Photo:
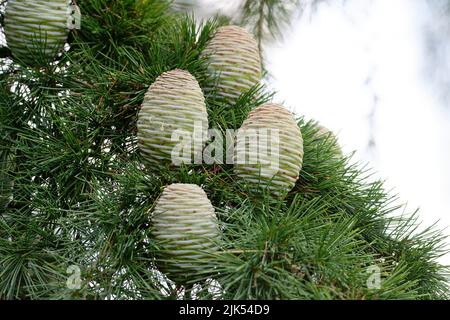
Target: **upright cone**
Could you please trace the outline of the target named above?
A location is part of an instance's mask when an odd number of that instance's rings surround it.
[[[153,214],[153,234],[160,251],[158,262],[159,269],[167,275],[170,279],[179,284],[195,283],[205,278],[208,274],[208,270],[211,266],[211,256],[218,250],[217,243],[219,236],[219,229],[214,209],[205,192],[199,186],[191,184],[173,184],[166,187],[157,202]]]
[[[9,0],[6,7],[4,26],[7,44],[15,58],[33,66],[39,57],[44,57],[51,62],[56,56],[58,52],[62,50],[67,38],[68,32],[68,20],[70,16],[69,4],[69,0]]]
[[[208,70],[211,76],[218,76],[217,90],[217,94],[233,102],[242,94],[248,91],[260,82],[262,72],[260,54],[257,42],[247,31],[240,27],[236,26],[226,26],[219,28],[204,50],[203,54],[207,59],[209,66]],[[204,90],[209,91],[214,83]]]
[[[205,138],[208,128],[208,118],[204,96],[196,79],[187,71],[177,69],[161,74],[150,87],[145,96],[143,104],[138,117],[138,144],[145,160],[151,165],[157,165],[171,163],[175,165],[192,163],[196,159],[201,159]]]
[[[234,171],[253,191],[260,192],[266,189],[271,193],[282,198],[294,187],[302,167],[303,155],[303,142],[302,135],[293,115],[281,105],[269,103],[261,106],[252,111],[244,122],[237,134],[234,162]]]
[[[319,124],[318,126],[317,124],[317,130],[314,135],[315,141],[324,140],[328,140],[333,144],[332,149],[334,156],[335,160],[337,158],[343,158],[343,153],[336,136],[332,131],[325,127]]]

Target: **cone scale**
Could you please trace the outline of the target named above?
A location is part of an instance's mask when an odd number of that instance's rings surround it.
[[[58,52],[62,50],[66,41],[68,33],[68,20],[70,16],[70,1],[66,0],[9,0],[6,9],[4,25],[6,40],[14,58],[18,59],[28,64],[33,64],[37,56],[44,56],[51,62],[56,56]]]
[[[230,101],[233,102],[242,94],[247,92],[253,87],[259,84],[262,75],[260,54],[257,42],[245,29],[237,26],[225,26],[219,28],[204,50],[202,55],[205,57],[208,63],[208,71],[211,76],[218,77],[217,90],[217,94]],[[205,91],[211,91],[213,82],[210,87],[205,88]]]
[[[214,209],[205,192],[199,186],[191,184],[173,184],[166,187],[156,204],[153,213],[153,234],[159,249],[158,268],[167,275],[170,279],[179,284],[194,283],[205,278],[205,274],[212,255],[218,250],[217,243],[219,236],[219,230]]]
[[[251,112],[238,132],[236,138],[236,146],[234,160],[234,171],[239,178],[243,180],[252,191],[259,192],[267,190],[272,194],[278,197],[283,198],[294,186],[299,177],[299,173],[302,167],[303,155],[303,142],[302,135],[293,115],[281,105],[268,103],[257,108]],[[269,131],[278,133],[274,136],[272,132],[271,138],[263,137]],[[265,140],[271,140],[276,137],[277,143],[271,145]],[[269,151],[262,152],[264,145],[267,145]],[[247,158],[242,157],[243,154],[249,154]]]
[[[173,152],[180,142],[173,138],[175,134],[182,134],[191,140],[189,151],[186,156],[181,151],[179,161],[183,163],[190,163],[203,152],[204,140],[208,127],[208,118],[205,101],[202,91],[196,79],[187,71],[177,69],[161,74],[149,88],[145,96],[143,104],[138,116],[138,145],[145,161],[149,164],[157,166],[164,163],[174,163]]]

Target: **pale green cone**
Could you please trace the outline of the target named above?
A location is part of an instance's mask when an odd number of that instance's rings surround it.
[[[143,104],[138,116],[138,144],[143,157],[149,165],[158,165],[171,163],[177,165],[184,163],[192,163],[196,157],[201,157],[208,128],[208,118],[205,101],[202,91],[196,79],[187,71],[177,69],[161,74],[149,88],[145,96]],[[173,152],[180,149],[181,141],[188,141],[192,143],[185,149],[189,152]],[[174,139],[177,134],[186,138]],[[177,158],[172,157],[175,153]]]
[[[343,153],[341,148],[338,142],[338,140],[336,136],[332,131],[325,127],[319,124],[318,126],[317,124],[317,129],[318,129],[314,135],[314,137],[316,141],[323,140],[327,140],[327,139],[334,144],[333,149],[333,154],[334,152],[336,158],[343,158]]]
[[[251,112],[236,135],[236,142],[234,158],[234,172],[255,192],[266,190],[282,199],[294,186],[299,177],[303,159],[303,142],[302,135],[293,115],[281,105],[269,103],[257,108]],[[272,130],[272,134],[264,139],[267,130]],[[278,138],[273,134],[278,132]],[[266,145],[267,151],[263,150]]]
[[[262,75],[262,71],[260,54],[257,42],[245,29],[237,26],[225,26],[219,28],[204,50],[202,55],[207,58],[208,65],[208,71],[211,76],[219,76],[217,87],[217,94],[233,102],[241,95],[260,83]],[[205,88],[205,91],[210,91],[215,84],[211,82],[210,86]]]
[[[214,209],[205,192],[201,187],[191,184],[173,184],[166,187],[155,205],[152,218],[153,226],[153,235],[159,249],[158,268],[173,281],[179,284],[194,283],[205,278],[211,265],[211,256],[218,251],[219,229]]]
[[[43,56],[52,62],[56,56],[63,48],[67,38],[68,32],[68,19],[70,15],[69,8],[69,0],[9,0],[6,7],[4,26],[7,44],[11,51],[14,58],[18,59],[28,64],[34,64],[37,56]]]
[[[10,153],[6,156],[0,153],[0,213],[10,202],[12,197],[12,193],[14,185],[13,179],[11,175],[14,169],[15,165],[15,157],[14,153]]]

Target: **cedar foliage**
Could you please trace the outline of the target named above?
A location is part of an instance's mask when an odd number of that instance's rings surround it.
[[[383,182],[372,180],[370,169],[351,163],[351,157],[341,158],[335,156],[335,141],[326,137],[316,139],[317,123],[299,117],[298,122],[304,138],[304,166],[297,184],[284,201],[275,201],[267,195],[256,197],[237,181],[230,165],[201,165],[149,170],[145,168],[136,144],[136,117],[147,88],[161,73],[177,68],[189,70],[203,86],[207,80],[206,66],[200,55],[208,40],[223,20],[212,20],[198,25],[193,18],[170,11],[170,3],[159,0],[77,0],[83,14],[81,30],[72,33],[69,38],[70,48],[55,63],[40,62],[41,68],[30,68],[8,58],[2,59],[0,78],[0,161],[1,165],[0,232],[0,299],[190,299],[443,299],[448,298],[447,269],[435,260],[444,254],[444,236],[432,228],[417,233],[416,215],[399,215],[396,199],[383,189]],[[214,277],[185,288],[172,284],[156,267],[157,248],[151,234],[151,209],[165,186],[172,183],[194,183],[203,187],[215,207],[223,231],[220,254],[210,257]],[[261,86],[243,95],[231,106],[211,92],[206,96],[210,126],[219,130],[238,129],[251,110],[272,98],[272,92]],[[81,267],[81,289],[74,290],[67,287],[67,268],[72,265]],[[367,287],[368,268],[375,265],[381,269],[381,289],[371,289]]]

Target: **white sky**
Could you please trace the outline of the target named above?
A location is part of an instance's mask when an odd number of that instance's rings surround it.
[[[420,207],[422,220],[428,225],[440,220],[439,227],[444,228],[450,225],[450,106],[445,107],[428,84],[424,71],[426,60],[422,29],[425,17],[422,13],[424,1],[398,0],[350,0],[344,7],[336,5],[321,5],[311,19],[300,19],[283,42],[267,50],[267,67],[273,77],[271,84],[278,92],[277,99],[298,113],[317,120],[338,133],[345,152],[357,151],[356,159],[367,162],[378,172],[378,176],[387,180],[387,186],[394,189],[411,210]],[[368,117],[374,102],[374,95],[378,100],[375,127],[376,149],[368,151],[369,127]],[[450,256],[443,260],[450,264]],[[367,83],[368,76],[372,80]]]

